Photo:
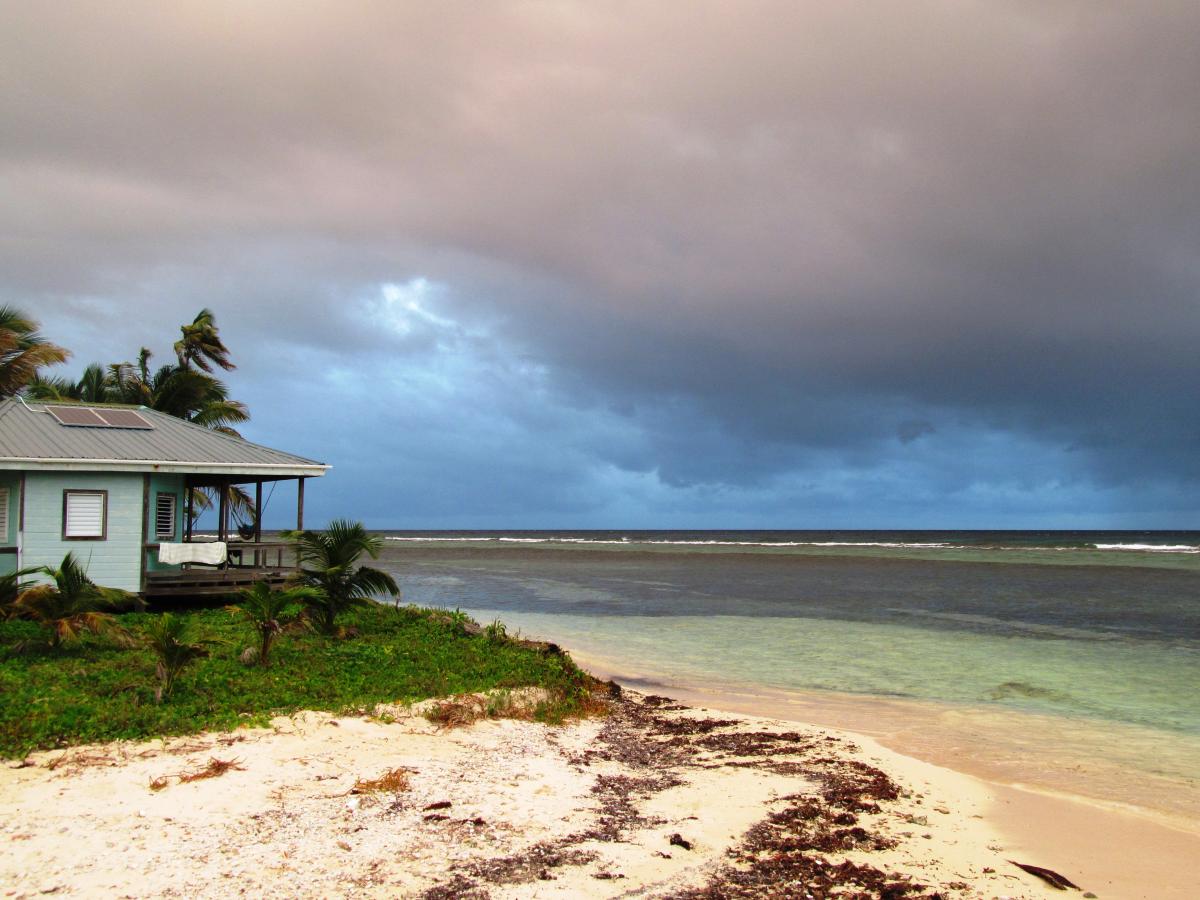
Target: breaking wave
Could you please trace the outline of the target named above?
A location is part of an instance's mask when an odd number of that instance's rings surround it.
[[[1172,543],[1073,541],[1068,543],[983,540],[888,540],[850,539],[802,540],[791,538],[749,540],[728,536],[705,538],[666,535],[656,536],[650,534],[626,535],[518,534],[439,533],[428,534],[386,535],[388,541],[412,543],[452,543],[542,545],[709,548],[822,549],[920,551],[959,551],[1085,553],[1107,553],[1200,554],[1200,544]]]

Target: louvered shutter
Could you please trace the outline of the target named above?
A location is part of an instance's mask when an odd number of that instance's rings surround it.
[[[105,534],[105,515],[106,495],[99,492],[82,492],[68,491],[65,495],[64,526],[64,538],[103,538]]]
[[[5,486],[0,487],[0,544],[9,544],[9,506],[10,492],[9,487]]]
[[[170,540],[174,538],[175,534],[176,508],[176,495],[169,493],[158,493],[156,497],[155,520],[155,535],[158,540]]]

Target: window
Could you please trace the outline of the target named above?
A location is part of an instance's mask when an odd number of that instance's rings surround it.
[[[155,517],[155,536],[158,541],[170,541],[174,539],[176,528],[176,512],[177,498],[175,494],[159,492],[156,496]]]
[[[66,490],[64,494],[63,538],[69,540],[106,539],[106,523],[107,491],[88,491]]]
[[[9,544],[9,508],[10,490],[8,486],[0,486],[0,544]]]

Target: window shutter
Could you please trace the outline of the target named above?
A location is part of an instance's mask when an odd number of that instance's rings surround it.
[[[0,488],[0,544],[9,545],[9,507],[10,491],[9,487],[4,486]]]
[[[105,533],[105,497],[104,493],[88,492],[75,492],[67,491],[65,501],[64,536],[68,538],[103,538]]]
[[[169,493],[158,493],[156,497],[155,522],[155,537],[160,540],[172,540],[175,535],[176,511],[176,495]]]

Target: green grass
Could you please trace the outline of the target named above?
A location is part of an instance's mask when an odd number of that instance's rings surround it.
[[[267,724],[271,717],[307,708],[343,713],[368,711],[378,703],[407,703],[435,696],[527,686],[547,687],[554,699],[536,711],[539,719],[557,721],[585,710],[590,679],[565,656],[543,653],[514,642],[465,633],[461,621],[439,611],[373,606],[346,614],[341,624],[358,630],[358,636],[340,639],[307,633],[279,638],[268,669],[244,665],[237,657],[253,641],[247,627],[226,609],[185,612],[194,621],[194,638],[208,642],[209,655],[184,671],[169,701],[155,703],[154,656],[146,649],[122,649],[100,638],[87,637],[57,651],[39,648],[15,653],[13,644],[37,640],[40,631],[31,622],[0,621],[0,708],[0,756],[18,759],[33,750],[120,739],[141,739]],[[121,626],[138,633],[154,614],[120,615]]]

